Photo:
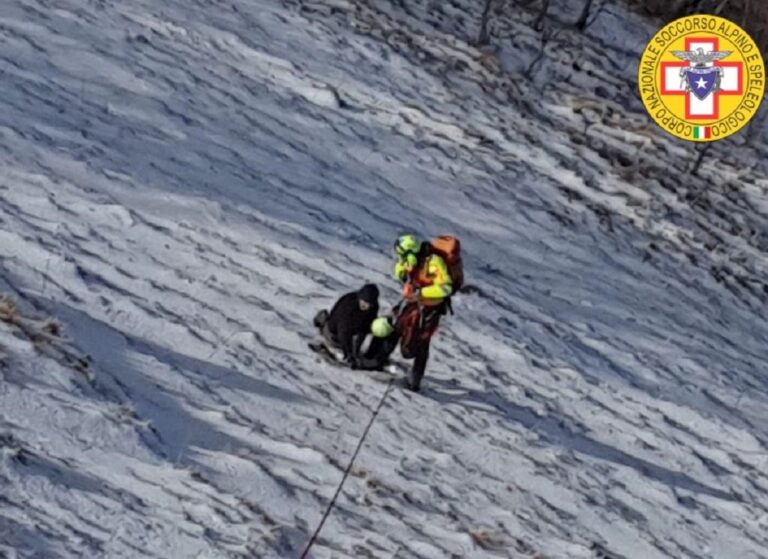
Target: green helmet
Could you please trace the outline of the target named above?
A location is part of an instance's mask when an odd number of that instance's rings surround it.
[[[390,336],[394,331],[394,329],[388,317],[379,317],[372,322],[371,328],[371,332],[375,338],[385,338]]]
[[[399,237],[396,241],[394,247],[397,254],[401,256],[404,256],[408,254],[417,254],[420,250],[421,244],[415,236],[411,234],[407,234]]]

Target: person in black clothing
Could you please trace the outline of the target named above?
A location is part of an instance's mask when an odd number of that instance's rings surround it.
[[[344,362],[355,369],[361,361],[360,351],[363,344],[379,311],[379,288],[374,284],[366,284],[358,291],[346,294],[339,299],[330,311],[322,310],[315,316],[314,324],[320,330],[326,344],[331,349],[338,349],[342,352]]]

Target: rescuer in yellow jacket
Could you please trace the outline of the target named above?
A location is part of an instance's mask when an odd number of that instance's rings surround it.
[[[394,245],[396,257],[393,276],[403,284],[403,301],[393,312],[393,317],[382,317],[374,321],[372,328],[374,339],[367,355],[369,363],[384,363],[399,342],[403,357],[414,360],[410,373],[405,383],[407,388],[418,392],[429,356],[430,342],[439,325],[440,317],[446,313],[448,299],[453,293],[452,281],[447,264],[441,256],[432,252],[430,242],[421,243],[414,235],[403,235],[398,238]]]

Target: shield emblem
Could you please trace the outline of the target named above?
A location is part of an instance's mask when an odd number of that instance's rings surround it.
[[[715,67],[704,69],[692,68],[687,69],[687,82],[691,92],[700,100],[704,100],[708,95],[714,91],[719,73],[719,69]]]

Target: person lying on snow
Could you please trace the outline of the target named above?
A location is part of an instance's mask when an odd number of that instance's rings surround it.
[[[421,242],[413,235],[402,235],[395,243],[396,261],[394,271],[395,278],[403,284],[403,300],[393,311],[392,317],[380,317],[373,322],[371,330],[374,337],[364,359],[357,364],[362,368],[380,368],[400,342],[402,357],[415,360],[405,382],[406,388],[419,392],[429,356],[431,338],[437,330],[441,317],[451,309],[450,297],[463,284],[463,270],[461,262],[459,240],[445,235],[432,241]]]
[[[342,355],[341,360],[352,368],[357,368],[360,361],[360,350],[379,312],[379,288],[374,284],[366,284],[359,291],[348,293],[340,298],[329,312],[325,310],[318,312],[314,319],[314,324],[320,331],[325,345],[331,352],[340,350]]]

